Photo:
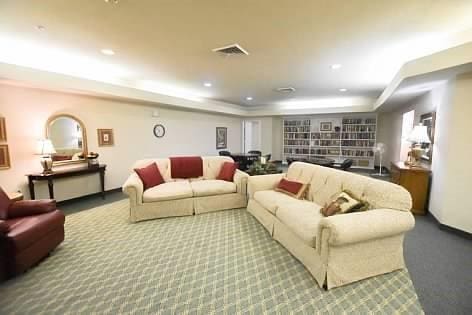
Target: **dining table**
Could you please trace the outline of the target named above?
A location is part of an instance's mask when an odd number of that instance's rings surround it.
[[[239,169],[243,171],[247,170],[247,169],[251,164],[260,159],[260,155],[251,153],[231,153],[231,158],[232,156],[233,160],[239,164]]]

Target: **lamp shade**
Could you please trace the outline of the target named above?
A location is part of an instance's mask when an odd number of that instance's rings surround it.
[[[431,141],[428,135],[427,130],[427,126],[425,126],[421,124],[417,125],[416,125],[410,134],[407,138],[407,141],[415,143],[431,143]]]
[[[57,153],[50,139],[42,139],[37,141],[36,154],[41,155],[49,155]]]

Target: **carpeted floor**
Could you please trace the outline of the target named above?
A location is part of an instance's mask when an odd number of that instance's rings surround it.
[[[0,285],[0,314],[115,314],[120,313],[197,314],[244,313],[251,314],[274,313],[328,313],[339,314],[343,313],[416,314],[423,313],[407,270],[399,271],[365,280],[346,286],[326,291],[320,288],[301,264],[267,234],[264,228],[244,210],[230,210],[195,216],[157,220],[132,224],[127,222],[128,209],[126,199],[92,209],[68,215],[66,221],[66,241],[47,259],[24,275]]]

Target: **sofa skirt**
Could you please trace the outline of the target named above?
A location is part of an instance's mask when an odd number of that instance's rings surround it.
[[[250,213],[264,226],[271,236],[273,236],[274,223],[276,218],[254,199],[250,199],[247,206],[247,211]]]
[[[131,222],[137,222],[147,220],[160,218],[182,216],[193,215],[194,211],[193,202],[193,198],[184,198],[186,199],[171,200],[155,202],[145,203],[138,205],[134,207],[130,207],[130,218]]]
[[[231,194],[226,194],[211,196],[195,197],[193,198],[194,204],[194,210],[195,214],[201,214],[215,211],[231,209],[243,208],[247,206],[247,199],[244,195],[237,193],[229,193]]]

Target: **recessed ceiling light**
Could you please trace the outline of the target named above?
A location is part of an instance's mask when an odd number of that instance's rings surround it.
[[[209,82],[205,82],[203,85],[206,87],[211,87],[212,85],[213,84]]]
[[[42,25],[36,25],[35,28],[39,31],[44,31],[45,29],[46,28]]]
[[[105,54],[106,55],[114,55],[115,53],[113,50],[109,49],[101,49],[101,53]]]
[[[332,66],[331,64],[331,69],[336,70],[341,68],[343,66],[340,64],[333,64]]]
[[[247,97],[246,98],[247,101],[252,101],[253,99],[253,97],[249,96]]]
[[[345,92],[349,91],[345,88],[342,88],[338,90],[341,92]]]

